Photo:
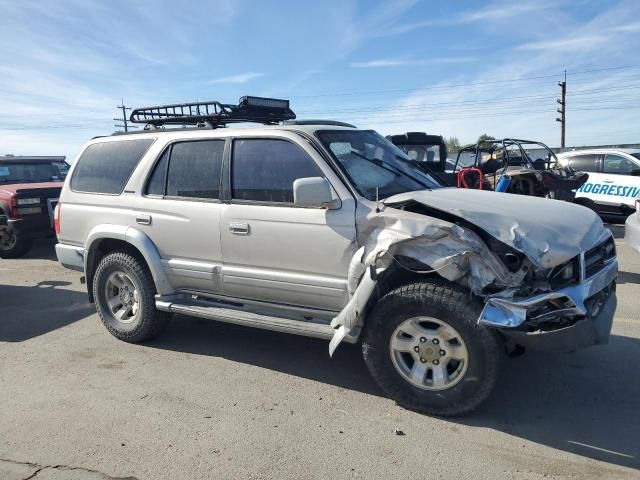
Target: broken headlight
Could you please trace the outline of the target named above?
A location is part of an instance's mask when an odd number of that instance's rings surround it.
[[[579,279],[579,260],[578,257],[555,267],[550,270],[547,276],[547,280],[551,287],[554,288],[562,287],[571,283],[577,282]]]

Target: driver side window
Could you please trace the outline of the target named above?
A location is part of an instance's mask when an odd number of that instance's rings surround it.
[[[604,156],[603,169],[604,173],[625,175],[629,175],[635,169],[639,169],[633,162],[625,157],[618,155],[608,154]]]

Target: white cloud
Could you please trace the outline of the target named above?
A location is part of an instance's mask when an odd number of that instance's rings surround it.
[[[463,12],[448,18],[438,18],[415,22],[402,24],[386,31],[382,36],[389,36],[398,35],[423,28],[434,27],[439,27],[468,24],[482,21],[489,22],[510,19],[551,8],[553,4],[542,2],[526,2],[522,1],[518,3],[508,3],[504,2],[494,3],[478,10]]]
[[[617,32],[632,33],[636,32],[640,32],[640,22],[634,22],[632,23],[624,24],[616,26],[611,28],[610,31]]]
[[[377,59],[379,60],[374,60],[359,62],[354,62],[350,63],[350,67],[355,68],[371,68],[386,67],[403,66],[421,64],[413,60],[391,59]]]
[[[386,67],[409,66],[418,66],[432,64],[447,64],[468,63],[477,61],[478,59],[471,57],[438,57],[436,58],[432,58],[419,60],[403,59],[379,59],[357,62],[352,62],[348,65],[353,68],[375,68]]]
[[[583,36],[567,36],[563,38],[525,43],[516,47],[515,50],[525,51],[560,50],[564,51],[589,50],[608,41],[608,37],[597,35],[585,35]]]
[[[526,3],[527,2],[509,3],[502,2],[497,4],[493,4],[473,12],[466,12],[458,16],[457,23],[468,23],[480,21],[485,21],[505,19],[520,16],[541,10],[550,8],[552,4],[540,2]]]
[[[243,73],[227,76],[212,80],[207,83],[212,84],[243,84],[248,82],[254,79],[266,76],[266,73],[250,72]]]
[[[423,131],[457,137],[464,143],[473,142],[483,132],[499,137],[527,137],[540,140],[552,146],[559,145],[559,126],[555,120],[559,89],[555,80],[561,80],[563,69],[569,72],[567,145],[637,142],[638,129],[632,127],[640,122],[640,111],[632,107],[638,100],[638,90],[607,90],[637,83],[638,68],[613,69],[593,74],[576,75],[572,72],[628,64],[640,47],[640,36],[625,34],[638,27],[633,23],[620,25],[620,18],[634,19],[640,14],[640,3],[622,1],[613,8],[602,10],[588,22],[567,21],[560,37],[549,37],[544,28],[527,32],[530,41],[519,46],[516,55],[513,51],[480,66],[474,74],[445,79],[439,84],[429,84],[408,94],[403,98],[392,98],[379,95],[374,105],[367,103],[368,113],[341,114],[340,119],[365,128],[373,128],[386,135],[410,131]],[[496,84],[495,80],[545,76],[557,74],[557,78],[540,78],[529,81],[512,81]],[[454,85],[466,85],[458,89]],[[588,95],[584,91],[596,91]]]

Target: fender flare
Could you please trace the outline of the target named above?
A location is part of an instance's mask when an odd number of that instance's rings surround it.
[[[166,295],[170,294],[174,291],[163,270],[160,255],[155,245],[152,241],[146,234],[139,230],[131,227],[107,224],[102,224],[93,228],[89,234],[85,243],[84,268],[88,273],[88,263],[91,256],[91,252],[96,250],[99,241],[105,239],[113,239],[123,241],[133,246],[141,253],[145,260],[155,282],[157,293],[161,295]]]

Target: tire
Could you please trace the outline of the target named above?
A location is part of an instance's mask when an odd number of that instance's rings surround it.
[[[600,213],[597,204],[592,200],[591,199],[582,197],[582,198],[574,200],[574,203],[583,206],[592,210],[597,213]]]
[[[444,281],[426,281],[405,285],[390,292],[380,299],[365,326],[362,344],[363,356],[370,373],[378,384],[397,404],[414,411],[442,416],[459,416],[473,411],[489,396],[496,383],[502,353],[497,333],[477,324],[481,308],[480,302],[470,298],[469,293]],[[405,332],[417,325],[419,329],[414,332],[428,331],[426,335],[408,337]],[[391,348],[397,343],[404,348],[408,346],[407,352],[399,352]],[[414,383],[408,378],[415,370]],[[463,358],[466,350],[466,360],[460,360],[452,357]],[[452,333],[458,334],[456,339],[451,338]],[[408,364],[413,367],[407,372]],[[441,348],[437,353],[434,348]]]
[[[93,293],[96,303],[96,308],[102,322],[107,329],[114,337],[127,342],[134,343],[146,341],[156,336],[165,328],[168,323],[170,316],[167,312],[160,312],[155,307],[155,299],[156,289],[151,273],[145,264],[130,254],[123,252],[115,252],[106,255],[100,262],[95,272],[93,286]],[[110,307],[109,300],[113,302]],[[120,319],[117,314],[121,315]]]
[[[0,225],[0,258],[10,259],[15,258],[19,258],[25,255],[31,248],[33,243],[31,239],[26,238],[14,231],[10,231],[8,226],[4,225]]]

